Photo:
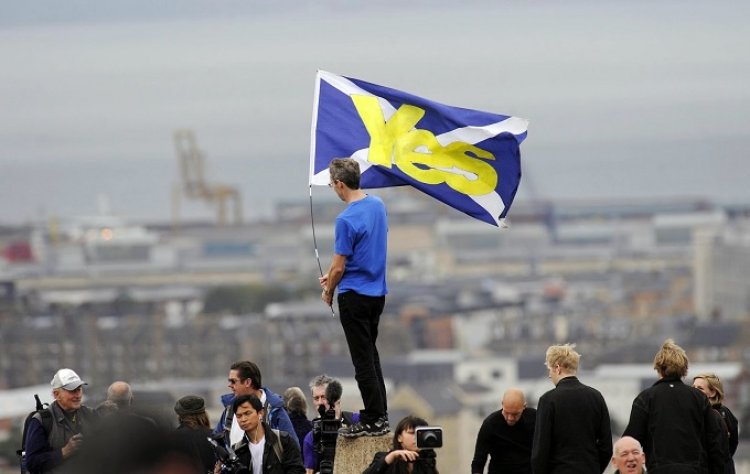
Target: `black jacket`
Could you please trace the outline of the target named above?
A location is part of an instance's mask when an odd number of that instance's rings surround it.
[[[385,462],[385,458],[389,452],[377,452],[374,456],[373,460],[366,470],[361,474],[408,474],[408,467],[406,462],[399,460],[390,465]],[[422,459],[420,459],[413,463],[413,469],[411,474],[438,474],[436,467],[427,463]]]
[[[738,420],[726,406],[721,405],[714,407],[722,417],[723,421],[722,430],[725,425],[728,432],[728,448],[727,459],[725,467],[725,474],[736,474],[733,458],[738,446],[739,440],[738,438],[739,432]]]
[[[533,474],[602,474],[606,469],[612,457],[612,442],[610,420],[607,405],[601,393],[595,389],[581,383],[574,375],[560,380],[555,388],[542,395],[538,404],[531,463]]]
[[[273,430],[264,421],[263,423],[265,430],[265,444],[263,454],[263,474],[304,474],[305,470],[303,465],[299,447],[296,441],[294,441],[288,433],[284,431],[278,431],[279,435],[279,439]],[[233,447],[242,464],[249,467],[252,473],[252,464],[251,455],[245,438]],[[281,459],[277,456],[274,446],[278,442],[280,443]]]
[[[698,474],[702,473],[723,474],[725,454],[720,442],[722,434],[718,419],[712,409],[706,396],[700,391],[684,384],[679,377],[661,379],[638,395],[633,403],[629,423],[623,435],[632,437],[640,441],[646,454],[646,464],[650,474]]]

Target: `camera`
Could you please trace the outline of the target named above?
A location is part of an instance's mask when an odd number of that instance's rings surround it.
[[[216,435],[207,437],[207,439],[213,447],[217,457],[221,464],[221,473],[238,474],[253,474],[249,467],[242,464],[234,450],[230,447],[225,448],[217,442],[223,440],[223,434]]]
[[[424,449],[433,449],[442,447],[443,443],[443,432],[441,427],[426,426],[415,427],[415,435],[417,448]]]
[[[320,417],[313,420],[313,445],[319,461],[319,469],[320,474],[332,474],[338,431],[341,427],[342,423],[340,419],[336,419],[335,410],[332,408],[326,411],[322,405],[319,409]]]
[[[436,472],[436,454],[434,449],[442,447],[443,443],[443,432],[441,427],[429,426],[420,426],[415,428],[416,445],[419,450],[419,458],[417,462],[425,467],[428,472]]]

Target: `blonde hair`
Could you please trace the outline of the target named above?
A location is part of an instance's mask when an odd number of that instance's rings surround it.
[[[689,362],[685,350],[678,345],[671,339],[666,339],[659,351],[655,355],[653,368],[659,373],[661,377],[677,377],[681,378],[687,375]]]
[[[555,345],[551,346],[547,349],[545,358],[547,366],[551,368],[558,365],[567,372],[577,372],[581,355],[574,350],[576,345],[568,343],[569,344]]]
[[[708,396],[709,400],[712,406],[719,406],[722,404],[725,395],[723,385],[721,381],[717,375],[713,373],[705,372],[706,373],[701,373],[692,378],[694,382],[698,378],[705,380],[709,388],[715,392],[714,396]]]

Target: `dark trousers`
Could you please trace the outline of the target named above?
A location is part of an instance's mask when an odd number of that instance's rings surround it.
[[[355,376],[365,409],[360,412],[361,421],[370,423],[387,414],[387,405],[385,387],[376,343],[379,320],[385,304],[385,296],[375,297],[362,295],[352,291],[347,291],[338,295],[338,301],[340,318],[355,370]]]

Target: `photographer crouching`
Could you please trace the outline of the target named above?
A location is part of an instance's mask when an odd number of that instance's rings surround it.
[[[424,419],[410,415],[400,421],[394,431],[392,451],[386,452],[380,452],[376,453],[372,462],[362,474],[439,474],[436,465],[436,455],[434,449],[442,446],[442,429],[437,427],[430,427]]]
[[[341,412],[340,400],[344,389],[339,381],[326,375],[319,375],[312,379],[309,385],[311,390],[314,405],[320,416],[313,420],[313,429],[305,437],[303,441],[303,451],[304,465],[306,474],[332,474],[338,430],[343,426],[350,426],[359,421],[359,413]]]

